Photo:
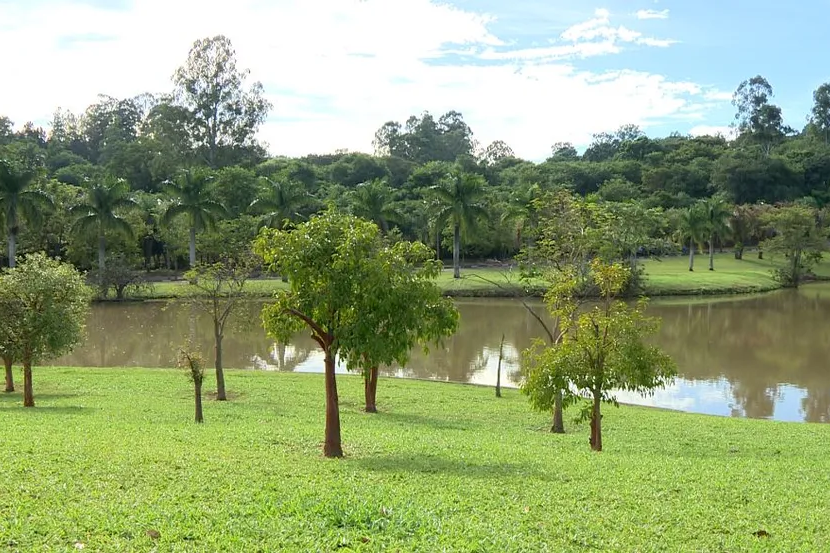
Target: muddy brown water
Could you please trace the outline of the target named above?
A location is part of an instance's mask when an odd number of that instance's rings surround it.
[[[679,375],[671,385],[649,397],[620,393],[619,401],[710,414],[795,421],[830,422],[830,284],[815,284],[796,291],[789,290],[751,297],[700,299],[653,299],[648,311],[663,321],[655,340],[678,362]],[[177,303],[147,302],[119,304],[94,304],[88,325],[88,338],[82,346],[51,364],[90,367],[172,367],[176,348],[190,339],[210,360],[212,353],[212,325],[208,316],[192,306]],[[543,334],[540,325],[518,301],[507,299],[458,300],[461,322],[458,333],[427,355],[417,350],[405,368],[390,368],[382,371],[382,375],[495,385],[500,338],[505,335],[502,383],[507,386],[518,384],[521,351]],[[289,345],[279,346],[258,326],[262,302],[249,302],[243,305],[225,333],[224,359],[226,367],[282,371],[321,372],[324,358],[308,335],[298,335]]]

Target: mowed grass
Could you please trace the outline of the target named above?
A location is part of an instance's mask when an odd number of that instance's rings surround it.
[[[772,257],[768,255],[762,260],[757,259],[757,251],[747,251],[742,260],[736,260],[732,252],[715,254],[714,271],[708,271],[708,254],[696,256],[694,270],[690,273],[688,256],[675,256],[656,259],[649,259],[644,262],[645,276],[645,291],[647,295],[678,295],[750,293],[767,291],[781,288],[773,277],[773,270],[786,262],[783,256]],[[821,279],[830,278],[830,262],[824,260],[813,269],[815,276]]]
[[[644,290],[647,296],[737,294],[763,292],[780,288],[780,284],[774,280],[772,271],[786,261],[781,257],[758,260],[756,252],[746,252],[743,260],[735,260],[732,253],[718,253],[715,257],[715,271],[708,271],[708,255],[696,255],[694,272],[688,271],[688,256],[681,256],[647,259],[643,261],[645,271]],[[521,295],[540,295],[545,290],[543,281],[522,282],[517,267],[502,267],[462,268],[461,279],[455,279],[451,268],[445,269],[437,279],[437,284],[447,295],[463,297],[478,296],[513,297]],[[133,295],[133,299],[169,299],[181,297],[189,293],[189,285],[183,280],[157,282]],[[270,298],[277,291],[287,289],[289,285],[279,279],[251,279],[246,285],[246,295],[252,298]],[[812,270],[817,279],[830,280],[830,261],[824,260]]]
[[[633,407],[607,408],[603,422],[606,451],[596,455],[588,450],[586,426],[568,425],[568,435],[557,436],[547,433],[548,416],[530,412],[526,399],[513,389],[497,400],[491,389],[464,385],[382,379],[378,390],[381,413],[371,416],[360,411],[362,384],[358,377],[339,377],[345,459],[324,459],[320,452],[323,429],[323,381],[320,375],[228,371],[232,402],[206,401],[204,426],[192,423],[192,396],[184,375],[174,370],[37,368],[35,374],[36,409],[23,409],[19,394],[0,396],[3,439],[0,455],[3,479],[0,495],[0,548],[10,551],[78,551],[158,551],[613,551],[753,551],[810,552],[826,550],[830,534],[830,455],[830,426],[710,417]]]

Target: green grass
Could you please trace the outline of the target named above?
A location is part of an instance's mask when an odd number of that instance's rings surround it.
[[[747,252],[743,260],[735,260],[732,253],[716,254],[715,271],[708,271],[708,255],[696,256],[694,272],[688,272],[688,256],[676,256],[647,260],[643,263],[645,270],[645,293],[652,296],[737,294],[763,292],[777,289],[781,286],[773,279],[772,270],[784,262],[783,258],[758,260],[756,252]],[[462,268],[461,279],[453,279],[452,268],[444,270],[437,280],[437,284],[447,295],[460,297],[483,296],[512,297],[523,293],[524,284],[519,281],[518,269],[486,268]],[[133,299],[167,299],[180,297],[187,293],[188,286],[185,280],[156,282],[150,288],[133,295]],[[258,279],[247,282],[246,292],[249,297],[269,297],[279,290],[286,289],[288,285],[278,279]],[[824,261],[813,270],[818,279],[830,280],[830,262]],[[536,288],[537,293],[543,289],[541,281],[530,284]]]
[[[759,260],[756,252],[745,252],[743,260],[736,260],[732,253],[715,254],[714,271],[708,271],[708,255],[696,255],[694,272],[688,271],[688,256],[665,257],[659,260],[649,259],[644,262],[646,294],[651,295],[681,295],[753,293],[779,289],[780,285],[774,280],[772,271],[785,262],[783,257],[770,258]],[[830,278],[830,263],[824,261],[814,268],[815,276],[822,279]]]
[[[37,368],[35,374],[36,409],[24,409],[17,394],[0,396],[4,440],[0,452],[3,482],[0,494],[0,547],[9,551],[77,551],[76,543],[85,544],[84,551],[614,551],[824,551],[830,538],[830,455],[830,426],[709,417],[636,407],[607,408],[604,420],[605,453],[589,452],[586,427],[570,425],[563,437],[546,433],[547,416],[530,412],[526,400],[512,389],[499,401],[487,387],[382,379],[378,390],[381,413],[371,416],[360,412],[361,381],[354,377],[339,378],[345,460],[323,459],[320,453],[323,425],[323,382],[321,376],[232,371],[227,376],[234,401],[205,403],[206,424],[193,424],[190,390],[183,374],[170,370]]]

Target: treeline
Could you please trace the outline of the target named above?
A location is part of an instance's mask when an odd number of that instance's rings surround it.
[[[271,108],[259,83],[247,83],[247,71],[239,69],[229,39],[219,36],[196,41],[182,67],[174,73],[171,92],[120,99],[102,96],[81,115],[58,109],[47,131],[28,123],[17,129],[8,118],[0,117],[0,181],[5,262],[16,253],[40,251],[67,259],[83,270],[109,265],[148,270],[181,270],[199,260],[210,261],[248,246],[261,226],[280,227],[303,219],[329,205],[376,222],[386,234],[427,242],[447,256],[456,245],[459,258],[506,258],[518,253],[530,236],[538,208],[535,201],[547,192],[563,188],[628,214],[633,224],[646,225],[647,237],[634,251],[647,251],[657,241],[688,244],[748,245],[764,238],[758,206],[795,202],[821,211],[830,200],[830,83],[816,89],[809,123],[799,131],[787,126],[773,100],[772,86],[760,75],[741,83],[734,94],[736,139],[674,135],[652,139],[631,124],[597,136],[582,155],[569,143],[555,143],[547,160],[537,163],[518,158],[504,141],[481,146],[459,112],[451,111],[437,118],[427,113],[382,125],[374,137],[375,155],[342,151],[298,158],[270,157],[255,135]],[[720,228],[689,220],[712,218],[711,206],[717,206]]]

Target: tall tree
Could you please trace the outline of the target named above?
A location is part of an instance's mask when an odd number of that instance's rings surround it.
[[[689,243],[689,271],[694,271],[694,260],[695,248],[707,238],[708,232],[708,216],[702,203],[696,203],[681,212],[678,231],[680,235],[679,237],[681,241],[688,239]]]
[[[15,267],[16,257],[16,250],[21,219],[36,226],[41,222],[44,212],[52,206],[51,201],[45,193],[33,187],[36,175],[34,171],[22,168],[7,160],[0,159],[0,216],[5,223],[7,233],[8,245],[9,267]]]
[[[791,130],[784,125],[782,112],[779,106],[769,103],[773,96],[773,88],[764,77],[758,75],[740,83],[733,95],[732,103],[737,109],[735,117],[738,131],[742,134],[747,136],[761,146],[765,154],[769,155],[772,146],[781,139]]]
[[[261,177],[263,188],[258,198],[251,203],[250,210],[262,216],[260,224],[270,228],[283,229],[286,223],[300,220],[300,210],[308,204],[311,198],[301,183],[283,178],[278,178],[273,180],[266,177]]]
[[[392,189],[383,181],[377,179],[357,185],[351,194],[351,207],[354,215],[373,222],[379,226],[384,234],[388,233],[392,224],[401,222],[401,215],[394,204],[392,197]]]
[[[728,236],[730,231],[729,222],[733,212],[731,206],[721,198],[717,197],[712,197],[703,201],[702,208],[705,214],[706,224],[706,230],[708,234],[709,254],[709,270],[714,272],[714,244],[716,239],[723,240]]]
[[[448,223],[452,223],[453,233],[453,266],[454,278],[460,278],[460,254],[462,234],[470,231],[483,219],[487,218],[487,211],[481,201],[484,195],[484,181],[481,176],[464,172],[455,167],[438,185],[431,188],[442,207],[437,216],[437,228],[444,229]]]
[[[814,104],[811,113],[811,121],[818,131],[820,132],[826,143],[830,143],[830,83],[824,83],[817,88],[813,94]]]
[[[98,266],[99,276],[103,278],[106,262],[106,232],[118,232],[129,238],[133,238],[133,229],[123,215],[124,210],[134,207],[135,203],[129,196],[130,191],[128,183],[122,179],[108,177],[95,182],[87,186],[84,192],[84,198],[82,203],[73,207],[70,211],[76,218],[73,228],[78,233],[96,236],[98,249]]]
[[[192,114],[190,131],[192,141],[205,149],[207,163],[212,167],[217,167],[220,149],[225,148],[233,149],[249,146],[253,143],[257,129],[266,117],[271,105],[264,97],[262,85],[258,81],[246,89],[244,83],[250,71],[237,69],[236,54],[229,39],[221,35],[198,40],[193,44],[186,63],[176,71],[173,77],[177,98]]]
[[[792,205],[771,209],[762,216],[764,223],[774,231],[774,236],[763,241],[763,249],[772,253],[783,255],[787,261],[783,266],[775,271],[776,278],[785,286],[798,287],[804,275],[821,259],[823,252],[827,250],[827,229],[823,228],[816,209],[801,205]]]
[[[182,215],[187,216],[189,227],[189,261],[191,269],[196,266],[196,233],[203,230],[214,229],[218,218],[226,214],[224,207],[213,199],[210,194],[209,185],[212,176],[210,172],[198,169],[181,171],[178,178],[172,182],[168,181],[164,185],[164,190],[172,199],[162,218],[162,223],[168,225],[176,218]]]

